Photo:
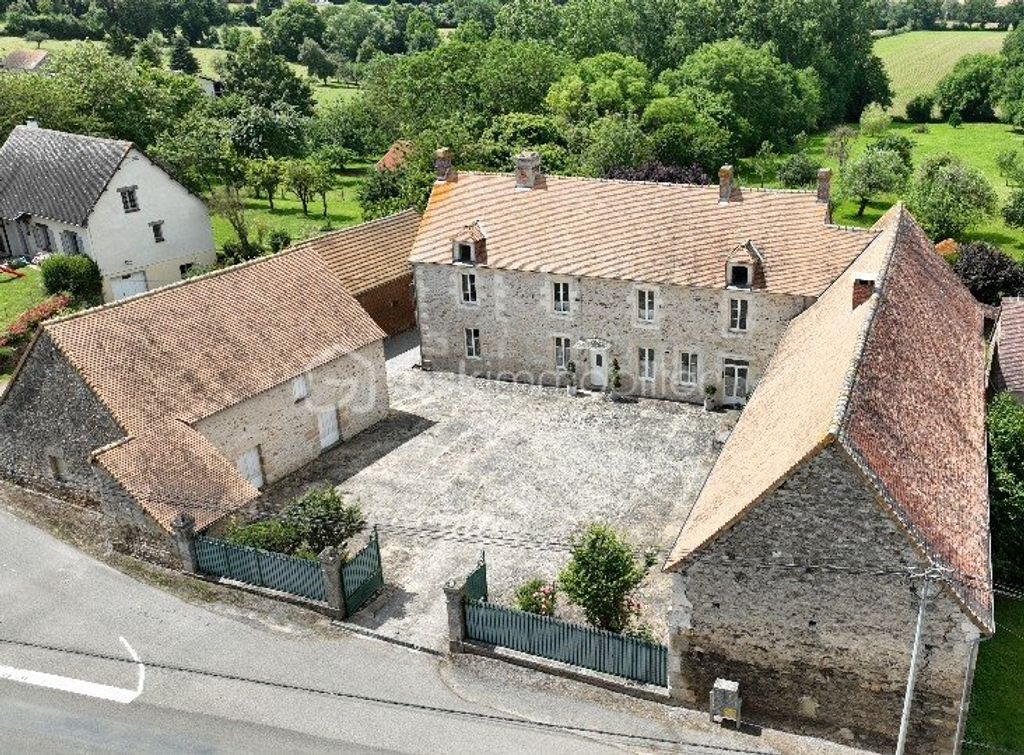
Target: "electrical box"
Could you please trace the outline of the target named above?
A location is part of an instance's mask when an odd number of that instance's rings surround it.
[[[739,683],[734,681],[717,678],[710,693],[710,703],[709,714],[712,723],[720,723],[727,720],[733,722],[738,726],[741,720],[741,708],[742,700],[739,694]]]

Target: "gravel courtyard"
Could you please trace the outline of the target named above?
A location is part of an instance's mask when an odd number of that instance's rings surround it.
[[[339,447],[266,492],[268,505],[279,506],[311,486],[330,482],[362,507],[369,522],[379,525],[387,590],[351,620],[413,644],[439,649],[447,648],[445,603],[442,587],[448,580],[463,579],[473,569],[482,549],[486,550],[491,601],[509,602],[516,587],[532,577],[554,578],[567,559],[567,539],[593,521],[608,522],[638,546],[657,549],[660,560],[641,590],[649,624],[662,636],[671,580],[658,570],[716,456],[712,438],[736,418],[730,414],[705,414],[699,407],[658,401],[618,404],[593,395],[568,398],[563,390],[498,382],[410,368],[415,359],[408,354],[389,361],[390,414],[388,419]]]

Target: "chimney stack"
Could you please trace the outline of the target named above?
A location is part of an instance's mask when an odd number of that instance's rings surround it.
[[[719,171],[719,204],[728,204],[731,195],[734,171],[733,166],[728,164],[722,166]]]
[[[38,129],[39,125],[38,120],[33,118],[29,118],[25,124],[27,128]]]
[[[436,173],[436,182],[443,183],[447,182],[452,177],[453,171],[453,155],[452,150],[446,147],[443,147],[436,150],[435,154],[434,165]]]
[[[832,173],[831,169],[825,168],[819,168],[817,175],[818,179],[817,194],[817,202],[823,204],[828,204],[830,201],[830,196]]]
[[[852,309],[854,310],[869,299],[875,291],[876,283],[876,276],[868,274],[855,274],[853,283],[852,298]]]
[[[525,151],[516,156],[516,188],[523,189],[530,189],[534,188],[538,180],[542,175],[541,157],[536,151]]]

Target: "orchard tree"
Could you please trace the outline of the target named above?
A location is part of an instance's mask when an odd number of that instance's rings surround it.
[[[258,105],[249,105],[241,109],[231,121],[231,141],[240,156],[257,159],[270,156],[281,157],[297,156],[303,153],[305,146],[305,135],[304,122],[293,107],[282,104],[269,108]]]
[[[1006,205],[1002,208],[1002,214],[1005,221],[1009,226],[1019,228],[1024,228],[1024,189],[1017,189],[1011,193]]]
[[[909,168],[898,153],[890,149],[873,149],[864,151],[859,157],[850,160],[846,165],[841,175],[842,181],[842,193],[858,201],[857,217],[862,217],[867,206],[872,199],[880,194],[896,192],[903,187],[909,175]]]
[[[287,188],[295,194],[302,204],[304,215],[308,215],[308,205],[316,193],[318,182],[317,168],[311,161],[299,159],[287,161],[284,171],[284,177]]]
[[[863,111],[860,116],[860,133],[866,137],[880,138],[888,131],[892,123],[892,117],[880,103],[870,103]]]
[[[933,238],[958,238],[970,227],[992,214],[996,207],[997,195],[981,171],[966,165],[957,157],[951,154],[940,154],[925,158],[915,175],[907,199],[909,209]]]
[[[197,74],[201,70],[197,59],[192,51],[188,40],[182,35],[176,36],[171,50],[170,63],[170,69],[189,74]]]
[[[261,160],[247,160],[245,169],[246,177],[246,182],[257,194],[262,193],[266,196],[270,210],[274,210],[274,200],[276,192],[284,180],[284,164],[272,157]]]
[[[40,49],[43,42],[47,41],[50,37],[46,32],[38,30],[29,30],[24,36],[25,41],[36,45],[36,49]]]
[[[851,153],[853,144],[858,136],[857,131],[849,126],[843,125],[833,128],[826,139],[825,154],[838,162],[840,170],[844,168]]]
[[[997,307],[1004,296],[1018,296],[1024,288],[1024,268],[995,245],[985,242],[978,241],[963,245],[960,249],[953,267],[956,273],[964,284],[979,301]]]
[[[326,84],[329,77],[333,76],[337,70],[337,66],[328,54],[315,40],[307,38],[302,43],[298,58],[299,62],[306,66],[309,78],[319,78]]]
[[[197,193],[208,193],[217,185],[237,185],[241,178],[241,161],[234,149],[230,137],[231,125],[226,119],[212,117],[196,109],[160,134],[151,150],[152,156],[169,169],[176,179]]]
[[[240,96],[252,104],[270,109],[282,103],[292,107],[300,116],[308,116],[313,114],[313,96],[309,85],[294,73],[283,58],[275,54],[266,41],[254,38],[246,38],[241,42],[237,52],[228,54],[220,64],[220,71],[225,87],[231,94]]]

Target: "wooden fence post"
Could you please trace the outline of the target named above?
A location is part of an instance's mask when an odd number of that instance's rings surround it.
[[[444,587],[446,600],[449,635],[449,651],[452,654],[463,652],[463,644],[466,638],[465,581],[451,580]]]
[[[182,559],[182,567],[184,572],[195,574],[199,573],[198,559],[195,541],[195,520],[190,514],[182,512],[171,522],[178,549]]]
[[[326,597],[329,613],[334,619],[345,619],[347,614],[346,600],[342,574],[343,557],[341,552],[336,546],[328,546],[319,554],[319,558],[325,579],[326,591]]]

